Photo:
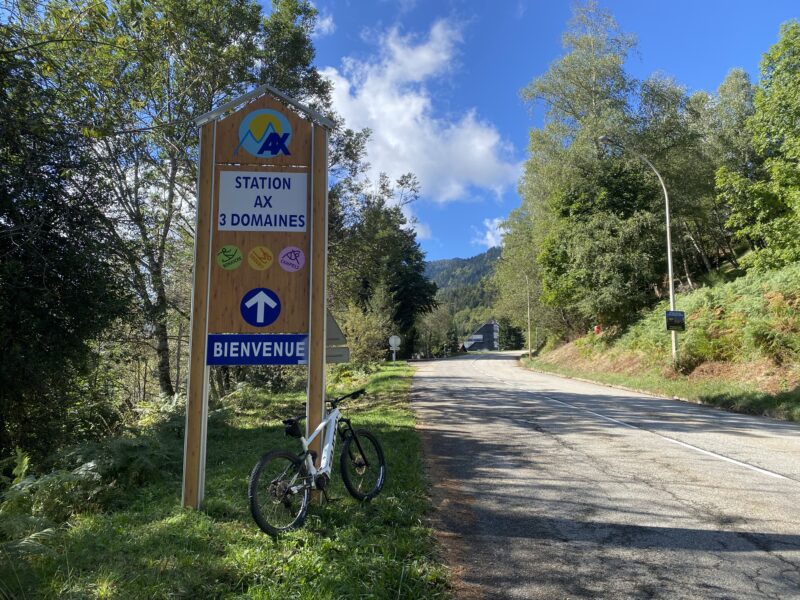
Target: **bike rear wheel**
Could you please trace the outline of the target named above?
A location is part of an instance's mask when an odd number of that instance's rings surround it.
[[[310,498],[310,482],[305,466],[298,456],[290,452],[282,450],[274,450],[263,455],[253,469],[249,478],[248,495],[251,513],[258,526],[265,532],[274,536],[301,526],[305,520]]]
[[[344,442],[340,459],[340,463],[342,479],[349,493],[358,500],[367,501],[375,497],[381,490],[385,482],[386,467],[382,449],[376,437],[368,431],[360,429],[347,436]]]

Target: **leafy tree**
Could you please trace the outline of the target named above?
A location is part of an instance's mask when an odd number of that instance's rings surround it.
[[[522,329],[511,324],[508,318],[504,317],[498,320],[499,330],[499,342],[500,350],[517,350],[523,347],[525,340]]]
[[[533,240],[533,225],[524,206],[512,211],[504,225],[503,245],[501,258],[497,263],[493,277],[494,285],[497,290],[495,307],[501,319],[507,319],[511,326],[517,326],[527,334],[528,318],[528,305],[530,301],[532,329],[539,327],[557,333],[562,332],[567,324],[557,317],[554,309],[542,303],[540,267],[536,259],[536,246]]]
[[[562,45],[570,51],[551,65],[547,72],[536,79],[523,90],[522,97],[529,102],[540,101],[545,102],[549,125],[568,137],[581,129],[589,129],[590,140],[609,132],[608,128],[611,123],[619,120],[628,110],[628,96],[633,84],[624,71],[623,66],[627,54],[635,45],[634,39],[620,31],[612,16],[601,9],[595,1],[591,1],[575,9],[567,31],[562,38]]]
[[[418,317],[417,330],[419,334],[417,341],[417,349],[426,357],[442,356],[458,351],[459,337],[456,332],[456,324],[449,306],[441,304],[432,310]]]
[[[719,268],[724,260],[738,266],[730,226],[742,227],[743,219],[758,214],[744,184],[759,168],[743,126],[752,112],[753,88],[743,71],[733,70],[715,96],[700,93],[690,96],[672,79],[656,75],[639,82],[624,71],[625,56],[635,47],[632,38],[620,32],[612,17],[593,2],[578,7],[564,39],[566,53],[523,90],[523,99],[546,108],[545,127],[531,131],[528,158],[520,185],[523,204],[507,221],[503,259],[496,272],[499,310],[519,326],[526,313],[527,299],[521,295],[520,273],[529,275],[534,315],[545,317],[547,330],[560,336],[579,334],[596,323],[624,326],[664,295],[668,285],[665,260],[664,199],[658,182],[637,154],[646,156],[656,165],[669,190],[673,260],[682,283],[693,288],[695,277]],[[621,147],[605,149],[597,142],[601,134],[617,139]],[[724,177],[731,171],[745,182]],[[760,220],[772,220],[772,212]]]
[[[125,294],[114,262],[107,250],[109,242],[104,223],[110,193],[90,155],[92,141],[55,119],[62,98],[40,78],[37,64],[48,61],[40,46],[19,28],[8,23],[0,26],[0,185],[0,338],[4,340],[3,359],[0,363],[0,457],[17,445],[39,458],[67,439],[89,435],[107,419],[104,429],[115,421],[108,402],[87,392],[81,381],[90,366],[92,354],[89,342],[125,310]]]
[[[351,203],[350,221],[331,258],[332,271],[337,276],[331,287],[331,302],[334,310],[342,311],[342,306],[352,302],[364,309],[377,287],[384,284],[392,300],[392,321],[403,340],[402,354],[409,355],[414,345],[414,325],[417,317],[435,307],[436,286],[424,276],[424,256],[416,239],[416,235],[403,213],[402,206],[416,197],[418,186],[413,176],[404,176],[393,184],[384,174],[374,189],[368,182],[357,188],[359,194],[348,198]]]
[[[385,285],[380,284],[375,286],[369,299],[361,306],[352,301],[340,316],[342,330],[348,342],[351,362],[358,365],[367,365],[385,359],[387,353],[388,339],[392,332],[392,315],[394,311],[391,296]]]
[[[170,324],[184,325],[188,317],[187,270],[182,262],[192,238],[198,131],[191,121],[199,115],[266,81],[321,107],[328,105],[328,85],[314,68],[311,37],[316,11],[308,1],[276,0],[267,18],[254,0],[151,0],[147,2],[124,0],[98,4],[79,0],[51,0],[29,25],[37,36],[59,40],[47,45],[51,77],[68,82],[72,100],[64,106],[65,115],[98,139],[93,147],[100,177],[107,181],[114,201],[108,216],[113,250],[128,268],[128,283],[138,299],[139,316],[153,331],[159,386],[163,395],[174,394]],[[73,16],[84,12],[97,16],[87,21]],[[68,36],[60,35],[66,24],[75,31]],[[92,38],[76,49],[74,40]]]
[[[560,318],[564,332],[578,332],[595,323],[623,324],[654,299],[652,286],[661,271],[659,219],[654,216],[661,193],[634,156],[617,152],[605,153],[597,138],[604,133],[627,141],[636,130],[637,117],[629,99],[637,85],[623,70],[624,59],[633,45],[632,39],[619,31],[613,19],[592,2],[578,9],[563,40],[568,52],[522,92],[526,100],[544,102],[548,110],[544,128],[531,132],[530,155],[521,185],[523,206],[517,218],[509,220],[507,230],[516,256],[507,270],[498,270],[504,304],[515,298],[519,316],[520,294],[510,288],[525,289],[520,273],[535,278],[534,304],[549,306]],[[659,118],[647,117],[660,124],[667,111],[657,110]],[[665,89],[652,82],[653,96]]]
[[[696,202],[697,208],[692,215],[695,224],[700,223],[704,225],[706,243],[700,243],[700,255],[703,259],[706,270],[710,270],[711,259],[722,257],[735,267],[739,267],[735,246],[734,234],[729,225],[733,207],[720,192],[722,183],[730,172],[749,179],[759,169],[751,138],[746,128],[746,122],[753,112],[754,88],[746,72],[740,69],[732,69],[714,95],[698,92],[689,98],[687,105],[693,148],[692,156],[702,168],[689,169],[689,173],[696,176],[679,180],[689,184],[686,188],[703,192]],[[688,240],[692,246],[698,247],[697,238],[689,235]],[[706,252],[702,246],[710,248],[716,252]],[[714,176],[708,175],[711,169],[715,169]]]
[[[798,167],[800,160],[800,87],[797,83],[800,76],[800,23],[794,20],[782,25],[779,41],[764,55],[761,65],[761,77],[753,102],[755,111],[747,123],[757,157],[750,172],[730,169],[718,172],[717,183],[722,199],[731,206],[730,225],[758,250],[745,262],[759,269],[775,268],[800,259],[800,175]]]

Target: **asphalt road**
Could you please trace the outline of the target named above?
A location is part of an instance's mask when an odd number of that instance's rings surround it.
[[[412,393],[420,423],[436,509],[434,518],[455,576],[457,598],[607,598],[800,599],[800,427],[794,424],[728,413],[717,409],[627,392],[522,370],[513,356],[498,353],[419,363]]]

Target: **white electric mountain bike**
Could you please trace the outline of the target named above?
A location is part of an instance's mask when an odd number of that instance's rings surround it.
[[[263,531],[273,536],[300,527],[305,520],[312,490],[321,490],[327,500],[326,488],[330,481],[333,454],[337,431],[343,443],[340,459],[341,476],[349,493],[358,500],[369,501],[379,493],[385,482],[386,467],[382,448],[374,435],[363,429],[354,430],[349,419],[343,417],[338,407],[339,403],[348,398],[359,398],[365,390],[361,389],[329,402],[331,409],[327,416],[307,439],[303,436],[298,422],[305,420],[305,415],[283,420],[286,435],[301,439],[303,451],[298,454],[285,450],[274,450],[263,455],[251,472],[248,489],[250,509],[255,521]],[[309,444],[324,431],[320,468],[316,468],[316,453],[309,450]]]

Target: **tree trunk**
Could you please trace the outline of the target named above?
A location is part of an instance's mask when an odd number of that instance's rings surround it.
[[[711,272],[713,268],[707,255],[704,249],[692,233],[686,221],[682,222],[687,236],[691,242],[695,250],[701,258],[705,267],[707,272]]]
[[[726,255],[728,260],[732,264],[734,268],[739,269],[739,264],[734,250],[731,244],[730,237],[726,236],[725,237]]]
[[[176,353],[176,366],[175,389],[175,394],[180,394],[181,384],[181,359],[182,347],[183,325],[183,321],[182,318],[179,322],[179,326]]]
[[[5,415],[7,415],[7,411],[5,409],[6,401],[0,400],[0,419],[0,458],[4,458],[6,456],[11,454],[11,438],[9,434]]]
[[[689,266],[685,256],[685,254],[682,258],[684,268],[685,272],[685,276],[687,280],[687,283],[690,289],[694,289],[695,287],[691,279]]]
[[[160,392],[162,396],[173,397],[175,393],[171,378],[171,370],[169,344],[167,327],[163,320],[159,320],[155,325],[156,348],[158,361],[158,372]]]
[[[144,363],[142,387],[141,402],[145,402],[147,398],[147,378],[149,365],[147,360],[145,360]]]

